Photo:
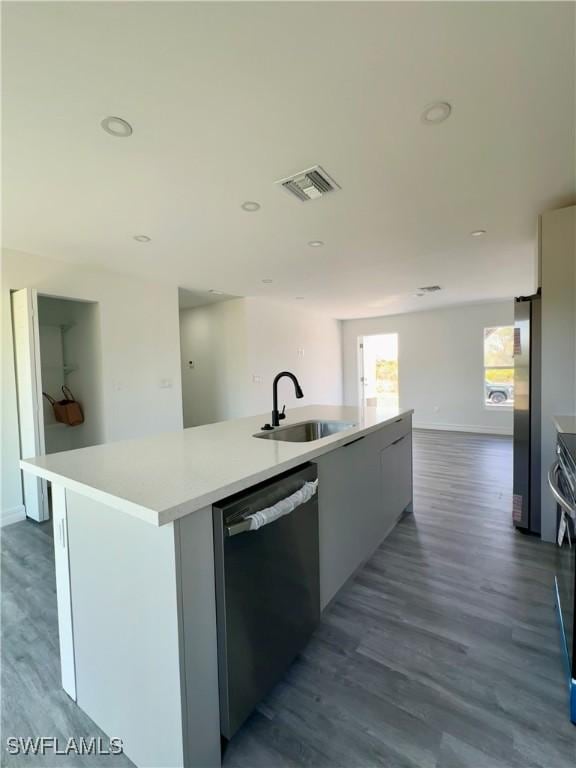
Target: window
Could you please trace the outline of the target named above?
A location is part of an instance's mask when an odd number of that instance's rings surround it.
[[[484,398],[486,406],[499,407],[514,405],[514,326],[498,326],[484,329]]]

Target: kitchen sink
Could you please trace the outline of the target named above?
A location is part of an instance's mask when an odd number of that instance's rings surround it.
[[[333,421],[322,421],[314,420],[292,425],[289,425],[268,431],[263,431],[254,435],[257,438],[272,440],[292,442],[308,442],[318,440],[355,427],[357,425],[351,422]]]

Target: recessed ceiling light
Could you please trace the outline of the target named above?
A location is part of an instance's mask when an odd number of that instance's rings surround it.
[[[481,230],[476,230],[471,232],[470,235],[473,237],[481,237],[485,235],[486,234],[486,230],[485,230],[479,229]]]
[[[295,299],[298,300],[302,300],[305,298],[302,296],[296,296]]]
[[[254,201],[247,201],[243,203],[242,203],[241,207],[244,211],[249,212],[254,212],[258,211],[261,207],[259,203]]]
[[[447,102],[435,102],[427,106],[423,112],[421,119],[426,124],[438,124],[447,120],[451,113],[453,107]]]
[[[271,279],[264,279],[263,278],[262,283],[266,284],[270,284],[274,281]]]
[[[119,117],[113,116],[108,116],[102,120],[100,124],[103,130],[115,137],[120,137],[122,138],[129,137],[133,132],[132,126],[125,120]]]
[[[223,292],[218,290],[213,289],[209,289],[208,293],[215,295],[223,295]]]
[[[151,237],[150,237],[146,235],[137,235],[133,238],[138,242],[146,243],[151,241]]]
[[[324,246],[324,242],[320,240],[312,240],[308,242],[308,246],[315,248],[322,247]]]

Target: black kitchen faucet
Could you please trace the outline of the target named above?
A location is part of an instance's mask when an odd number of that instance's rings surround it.
[[[284,377],[291,379],[294,385],[296,397],[299,399],[305,396],[296,377],[294,374],[288,371],[284,371],[277,374],[273,382],[273,407],[271,424],[266,424],[261,428],[264,430],[270,430],[280,425],[280,420],[285,419],[285,404],[281,413],[278,408],[278,382]]]

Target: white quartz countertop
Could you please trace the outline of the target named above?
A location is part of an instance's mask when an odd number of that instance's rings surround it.
[[[135,440],[128,440],[22,460],[20,464],[24,470],[156,525],[163,525],[245,489],[334,449],[361,435],[366,434],[413,412],[409,410],[366,408],[343,406],[308,406],[290,409],[282,426],[315,419],[353,422],[356,426],[331,436],[305,443],[258,439],[253,436],[269,418],[269,414],[221,422]]]
[[[576,416],[563,415],[559,416],[553,416],[553,422],[557,431],[561,433],[565,433],[576,434]]]

